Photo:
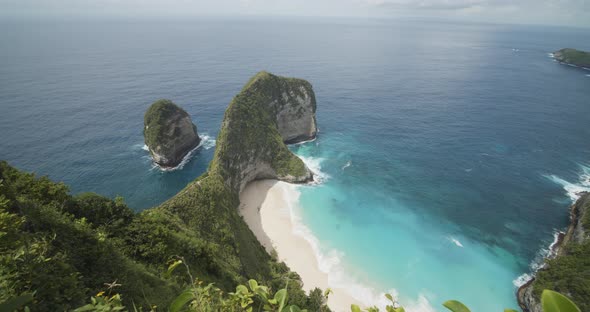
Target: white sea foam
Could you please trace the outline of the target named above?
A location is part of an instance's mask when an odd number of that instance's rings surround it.
[[[199,136],[201,140],[199,144],[185,155],[180,163],[175,167],[171,168],[167,168],[161,167],[153,162],[150,170],[158,169],[165,172],[179,170],[183,168],[191,159],[195,152],[201,148],[205,150],[208,150],[216,146],[216,140],[210,137],[208,134],[204,133]],[[149,148],[144,143],[142,149],[149,152]]]
[[[390,289],[386,291],[380,291],[373,287],[364,284],[354,279],[345,269],[341,261],[346,255],[342,252],[334,249],[326,251],[322,250],[320,243],[311,230],[303,223],[299,214],[299,209],[298,202],[300,194],[299,188],[305,186],[299,186],[286,183],[283,189],[283,197],[287,203],[291,220],[293,227],[293,233],[308,242],[314,253],[317,263],[319,269],[328,275],[328,283],[331,288],[345,290],[349,296],[357,300],[365,306],[378,306],[380,309],[385,310],[385,306],[391,303],[385,297],[386,292],[392,295],[396,298],[399,298],[398,292],[394,289]],[[402,304],[407,312],[434,312],[435,310],[430,304],[425,295],[421,295],[415,300],[404,300]]]
[[[314,176],[314,182],[310,184],[320,184],[328,180],[330,177],[329,175],[321,170],[321,164],[324,159],[323,158],[319,158],[303,156],[298,155],[303,161],[309,169],[313,172]]]
[[[580,165],[582,172],[579,177],[578,182],[572,183],[561,178],[555,175],[545,175],[545,177],[558,184],[562,186],[569,198],[574,202],[578,199],[583,192],[590,192],[590,168],[586,166]]]
[[[208,150],[216,146],[216,140],[212,138],[207,134],[202,134],[201,136],[200,134],[201,141],[199,145],[203,147],[203,149]]]
[[[299,142],[291,144],[292,145],[299,145],[308,143],[316,141],[317,137],[317,134],[315,137],[309,140]]]
[[[349,161],[340,169],[344,170],[352,165],[352,161]]]
[[[457,246],[462,248],[464,247],[462,243],[458,240],[455,238],[451,236],[448,236],[450,237],[446,237]]]
[[[559,240],[560,231],[555,231],[553,235],[553,240],[551,244],[547,248],[543,248],[537,252],[537,254],[531,262],[530,266],[531,272],[522,274],[513,281],[514,286],[518,288],[530,281],[535,275],[538,270],[542,268],[545,264],[545,259],[550,259],[555,257],[555,247]]]
[[[578,179],[578,182],[574,183],[568,181],[555,175],[543,175],[553,182],[563,187],[564,191],[573,203],[580,197],[583,192],[590,192],[590,167],[583,165],[579,165],[581,169],[581,172]],[[515,279],[512,283],[517,287],[522,286],[534,277],[535,273],[545,265],[545,259],[554,257],[555,247],[559,240],[559,236],[561,232],[556,230],[554,233],[554,237],[552,243],[547,247],[540,250],[532,261],[530,265],[531,272],[523,274]]]
[[[550,58],[554,58],[554,53],[549,53],[547,54]]]
[[[149,148],[145,143],[142,147],[143,150],[145,151],[149,151]]]

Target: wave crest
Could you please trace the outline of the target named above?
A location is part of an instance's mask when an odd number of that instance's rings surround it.
[[[216,140],[210,137],[208,134],[205,133],[200,135],[199,134],[200,142],[198,145],[187,153],[176,167],[170,168],[165,168],[158,165],[152,161],[152,166],[150,170],[158,169],[161,171],[166,172],[180,170],[189,162],[197,150],[201,149],[208,150],[216,146]],[[149,148],[144,143],[141,149],[149,153]],[[151,157],[148,158],[151,160]],[[142,158],[146,156],[144,155]]]
[[[569,198],[574,202],[580,197],[582,193],[586,192],[590,192],[590,167],[589,167],[580,164],[581,172],[579,176],[578,182],[572,183],[563,179],[558,176],[554,175],[543,175],[547,178],[557,184],[562,186]]]
[[[314,175],[314,182],[310,183],[317,185],[317,184],[321,184],[328,180],[330,177],[329,175],[321,170],[322,169],[322,165],[321,165],[324,160],[323,158],[318,158],[305,156],[297,155],[313,173]]]

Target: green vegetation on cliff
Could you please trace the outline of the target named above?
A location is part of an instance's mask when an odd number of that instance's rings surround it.
[[[0,162],[0,282],[0,302],[25,293],[34,293],[35,304],[31,306],[33,311],[66,310],[82,305],[91,296],[105,289],[105,283],[115,282],[121,285],[113,290],[122,295],[125,304],[144,307],[167,306],[190,281],[185,274],[175,274],[166,278],[167,263],[181,256],[191,268],[192,273],[202,281],[214,283],[226,292],[251,277],[261,280],[275,290],[283,286],[286,277],[296,281],[300,278],[282,263],[278,263],[267,254],[238,215],[236,207],[237,198],[225,198],[222,185],[210,185],[215,181],[205,178],[201,187],[210,191],[200,191],[193,201],[183,201],[185,197],[135,215],[120,199],[113,201],[95,194],[69,195],[65,185],[17,171],[5,162]],[[289,290],[294,301],[304,308],[308,299],[296,282]]]
[[[279,77],[265,72],[260,72],[248,82],[238,95],[233,98],[225,113],[221,130],[218,139],[214,158],[209,167],[210,176],[218,173],[235,190],[239,190],[245,179],[249,180],[256,177],[245,177],[243,173],[246,167],[263,163],[269,165],[275,172],[278,178],[285,178],[289,176],[297,177],[294,182],[303,182],[309,179],[307,169],[303,161],[289,151],[277,129],[275,107],[269,104],[282,101],[281,85],[286,83],[293,84],[308,83],[303,80]],[[263,177],[271,177],[263,174]]]
[[[533,283],[533,294],[537,299],[541,298],[541,294],[544,289],[551,289],[567,295],[574,302],[579,306],[582,311],[590,311],[590,239],[587,237],[590,233],[590,195],[586,194],[572,207],[572,224],[565,235],[557,257],[547,260],[547,267],[537,272],[536,277]]]
[[[582,67],[590,68],[590,52],[587,52],[579,50],[569,48],[565,48],[558,51],[554,52],[554,56],[558,61]]]
[[[167,134],[162,128],[166,126],[168,119],[169,119],[176,114],[188,115],[184,110],[169,100],[165,99],[160,99],[152,104],[145,113],[144,118],[144,136],[146,145],[151,146],[156,146],[164,144],[168,141],[174,139],[174,133]]]
[[[186,155],[200,143],[200,139],[197,132],[197,127],[192,121],[188,113],[169,100],[161,99],[152,104],[145,113],[144,118],[144,138],[147,146],[154,161],[158,164],[165,167],[174,167],[178,165]]]

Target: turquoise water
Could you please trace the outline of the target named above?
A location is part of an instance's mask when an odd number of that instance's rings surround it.
[[[92,191],[113,197],[121,194],[136,211],[162,203],[207,169],[225,107],[251,75],[261,70],[308,79],[316,91],[320,132],[317,141],[290,147],[324,177],[320,185],[301,187],[300,208],[303,222],[320,242],[323,268],[330,270],[333,283],[344,285],[368,298],[394,289],[402,303],[416,311],[442,310],[441,303],[448,299],[460,299],[477,311],[500,311],[505,307],[516,307],[515,286],[553,239],[553,234],[567,225],[567,208],[579,190],[589,189],[590,146],[585,143],[590,135],[590,72],[556,63],[547,54],[564,46],[590,50],[590,30],[573,28],[351,19],[252,19],[140,20],[0,21],[0,158],[22,169],[44,174],[70,185],[73,192]],[[144,110],[157,98],[169,98],[188,110],[202,134],[209,137],[182,169],[166,173],[154,168],[143,146],[142,127]]]

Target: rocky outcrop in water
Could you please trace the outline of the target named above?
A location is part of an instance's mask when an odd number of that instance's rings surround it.
[[[543,267],[536,272],[536,276],[518,289],[517,298],[520,306],[524,312],[543,312],[540,302],[540,295],[543,289],[555,290],[569,297],[584,311],[586,307],[590,305],[587,290],[577,282],[587,279],[590,272],[590,250],[590,208],[590,193],[584,193],[570,209],[570,224],[565,232],[559,234],[556,243],[552,246],[550,255]]]
[[[197,132],[197,128],[193,123],[187,112],[169,100],[161,99],[152,104],[145,114],[144,119],[144,136],[145,142],[155,163],[166,168],[176,167],[189,152],[199,145],[200,139]]]

